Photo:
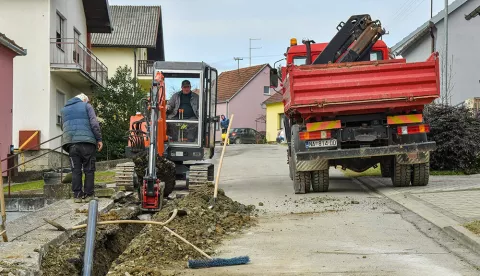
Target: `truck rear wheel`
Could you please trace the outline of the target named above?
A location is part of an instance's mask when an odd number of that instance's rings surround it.
[[[391,177],[392,171],[392,162],[390,161],[385,161],[380,163],[381,175],[383,177]]]
[[[298,170],[295,174],[294,185],[296,195],[297,194],[307,193],[310,191],[311,179],[311,173],[308,171],[304,171],[298,172]],[[301,188],[302,186],[305,187],[304,190],[306,192],[301,192]]]
[[[391,179],[392,179],[393,186],[398,187],[405,187],[410,185],[411,177],[411,165],[398,164],[395,160],[394,163]]]
[[[312,173],[312,188],[314,192],[327,192],[329,187],[329,169],[324,169],[326,170],[322,170],[314,171]]]
[[[289,176],[292,181],[293,179],[293,174],[292,169],[293,171],[292,165],[292,161],[290,157],[288,157],[289,167]]]
[[[429,172],[430,166],[428,161],[427,163],[419,164],[414,164],[413,167],[411,174],[411,180],[412,186],[424,186],[428,185],[429,181]]]

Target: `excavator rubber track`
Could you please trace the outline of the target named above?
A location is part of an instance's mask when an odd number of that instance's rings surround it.
[[[214,164],[193,164],[189,166],[189,169],[187,179],[187,185],[188,189],[198,187],[214,180]]]

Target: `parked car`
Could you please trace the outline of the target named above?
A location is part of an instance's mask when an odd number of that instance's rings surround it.
[[[229,137],[229,141],[230,143],[241,144],[261,144],[266,143],[266,135],[263,134],[251,128],[235,128],[230,130]]]

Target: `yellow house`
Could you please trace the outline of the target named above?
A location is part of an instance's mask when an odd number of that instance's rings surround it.
[[[132,75],[136,77],[139,81],[141,86],[148,91],[153,77],[153,65],[154,61],[165,61],[161,6],[118,6],[112,5],[110,7],[113,30],[111,33],[93,33],[91,39],[93,53],[108,67],[108,78],[113,77],[118,67],[122,67],[128,65],[132,70]]]
[[[284,118],[285,120],[284,111],[284,106],[282,100],[282,94],[278,92],[267,99],[262,104],[266,110],[266,134],[267,142],[276,142],[276,137],[277,139],[278,132],[284,128]]]

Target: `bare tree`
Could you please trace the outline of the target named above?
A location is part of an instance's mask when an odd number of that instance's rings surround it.
[[[440,103],[443,105],[451,105],[451,102],[453,94],[453,90],[455,86],[454,79],[455,73],[453,68],[454,64],[454,59],[452,54],[451,57],[451,61],[449,57],[445,57],[445,52],[443,48],[440,52],[441,64],[441,84],[442,82],[441,88]],[[448,58],[448,67],[446,67],[445,60]],[[445,79],[446,77],[446,88],[444,85]]]

